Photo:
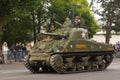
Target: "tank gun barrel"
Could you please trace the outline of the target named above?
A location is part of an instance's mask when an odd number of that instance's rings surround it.
[[[58,33],[42,33],[43,35],[52,36],[58,36],[62,38],[63,37],[64,38],[68,36],[66,34]]]

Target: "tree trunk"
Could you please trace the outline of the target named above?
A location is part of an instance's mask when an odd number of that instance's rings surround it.
[[[94,0],[91,0],[90,4],[90,8],[93,6]]]
[[[111,29],[113,21],[113,17],[112,16],[108,16],[109,18],[107,22],[106,31],[106,43],[109,44],[111,36],[111,32],[112,28]]]
[[[2,32],[2,28],[3,24],[1,20],[0,21],[0,32]]]
[[[109,9],[108,12],[107,17],[108,21],[107,21],[106,34],[106,43],[109,44],[111,36],[111,32],[112,28],[111,29],[114,18],[115,14],[114,12],[116,3],[115,5],[115,3],[111,1],[110,3],[109,1],[108,9]],[[109,8],[109,7],[110,7],[111,8]]]
[[[41,23],[40,19],[38,19],[37,30],[37,34],[40,33],[41,28],[41,24],[39,23]]]
[[[34,43],[36,43],[36,38],[37,40],[36,33],[36,26],[34,24]]]
[[[34,37],[34,43],[36,43],[37,36],[36,33],[36,26],[35,17],[33,13],[32,15],[32,19],[34,30],[33,29]]]
[[[0,47],[2,44],[2,29],[3,25],[3,21],[0,17]]]
[[[109,28],[108,29],[106,29],[106,41],[105,41],[108,45],[110,41],[110,38],[111,38],[111,30]],[[108,27],[108,26],[107,26]]]

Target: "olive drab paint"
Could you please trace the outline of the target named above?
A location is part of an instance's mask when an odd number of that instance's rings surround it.
[[[49,71],[53,70],[59,73],[67,73],[92,71],[96,71],[105,70],[112,61],[113,59],[112,55],[114,52],[113,46],[89,40],[87,34],[87,30],[82,28],[81,28],[61,27],[60,29],[56,29],[54,32],[50,33],[41,33],[37,35],[38,41],[35,45],[34,47],[25,58],[24,63],[25,65],[31,72],[36,73],[40,72],[41,71]]]

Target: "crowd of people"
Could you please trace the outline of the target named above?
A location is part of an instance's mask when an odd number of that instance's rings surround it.
[[[20,42],[15,44],[12,44],[9,48],[7,42],[4,42],[2,46],[2,50],[1,54],[2,56],[1,57],[3,58],[3,62],[6,64],[13,62],[22,62],[25,55],[29,52],[31,48],[31,44],[29,42],[25,47],[25,44]]]
[[[120,52],[120,42],[119,41],[115,43],[117,44],[114,45],[114,47],[115,52]]]
[[[113,45],[115,53],[113,56],[113,57],[120,58],[120,41],[117,41],[119,42],[115,42],[117,43]]]

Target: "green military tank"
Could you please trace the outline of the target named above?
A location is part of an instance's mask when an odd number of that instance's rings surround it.
[[[69,73],[82,72],[99,71],[105,70],[110,64],[112,62],[113,58],[114,49],[113,48],[111,45],[108,45],[103,43],[99,43],[88,39],[87,35],[87,31],[85,29],[79,28],[62,27],[62,28],[55,30],[55,32],[53,33],[40,33],[38,36],[38,41],[33,48],[25,58],[24,61],[25,66],[32,72],[34,73],[38,73],[42,71],[46,72],[47,71],[54,71],[58,73]]]

